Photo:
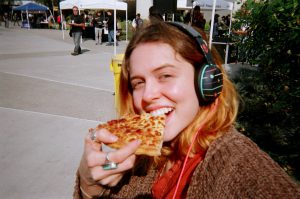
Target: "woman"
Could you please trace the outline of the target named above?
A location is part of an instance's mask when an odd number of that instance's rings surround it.
[[[201,9],[199,5],[197,5],[193,10],[192,25],[196,27],[201,28],[203,31],[205,28],[206,21],[203,15],[203,13],[201,13]]]
[[[138,32],[131,40],[126,50],[120,83],[120,115],[133,114],[139,114],[143,112],[151,113],[159,110],[167,116],[163,142],[162,156],[153,158],[133,155],[141,141],[136,140],[121,149],[105,153],[97,142],[110,143],[118,139],[103,128],[95,133],[86,135],[84,152],[77,174],[77,179],[75,187],[74,198],[106,197],[111,198],[291,198],[300,197],[300,192],[298,187],[278,165],[267,155],[258,148],[252,141],[236,131],[233,126],[238,110],[238,96],[233,85],[224,72],[222,81],[217,84],[223,86],[222,92],[207,98],[202,95],[202,88],[199,88],[198,80],[203,77],[200,68],[216,68],[210,60],[210,55],[200,36],[191,30],[193,38],[182,28],[177,24],[167,24],[162,22],[150,25]],[[103,166],[107,160],[117,163],[117,168],[110,170],[104,170]]]

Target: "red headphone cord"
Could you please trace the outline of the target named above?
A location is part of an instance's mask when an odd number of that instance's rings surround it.
[[[179,186],[181,180],[184,172],[184,170],[186,166],[190,152],[195,141],[197,137],[197,136],[203,127],[204,123],[205,124],[207,120],[206,118],[205,120],[201,122],[196,134],[193,137],[191,145],[190,145],[186,156],[184,162],[182,169],[180,173],[180,175],[177,182],[174,194],[172,198],[173,199],[175,199],[175,197],[177,193]],[[214,104],[212,108],[212,112],[209,113],[211,114],[215,113],[218,103],[218,99],[216,99]],[[205,117],[208,118],[210,117]]]

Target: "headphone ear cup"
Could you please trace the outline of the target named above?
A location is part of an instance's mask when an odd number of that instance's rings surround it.
[[[223,78],[221,70],[215,65],[213,64],[206,64],[201,67],[199,71],[196,71],[196,79],[195,77],[196,83],[196,91],[198,96],[199,102],[200,103],[205,103],[205,104],[213,102],[220,94],[222,90],[223,84]]]

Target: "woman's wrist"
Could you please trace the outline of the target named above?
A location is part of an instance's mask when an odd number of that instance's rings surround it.
[[[80,187],[81,195],[83,199],[90,199],[97,198],[101,196],[102,196],[105,191],[105,189],[97,187],[96,189],[92,190],[90,189],[92,188],[86,188],[89,190],[85,190],[81,185]]]
[[[95,185],[89,185],[85,180],[81,178],[79,173],[78,173],[80,181],[79,185],[81,192],[82,197],[85,199],[87,199],[96,198],[100,196],[104,193],[106,189],[99,185],[93,184]]]
[[[81,161],[77,174],[79,179],[79,187],[81,191],[81,194],[84,199],[87,199],[96,198],[100,196],[107,190],[100,185],[96,184],[96,182],[92,181],[92,182],[85,177],[86,175],[84,174],[88,173],[84,163]]]

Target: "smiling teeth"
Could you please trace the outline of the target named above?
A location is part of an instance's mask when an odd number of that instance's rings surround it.
[[[151,112],[150,114],[153,116],[157,116],[161,115],[166,114],[173,110],[172,108],[161,108],[163,109],[159,109]]]

